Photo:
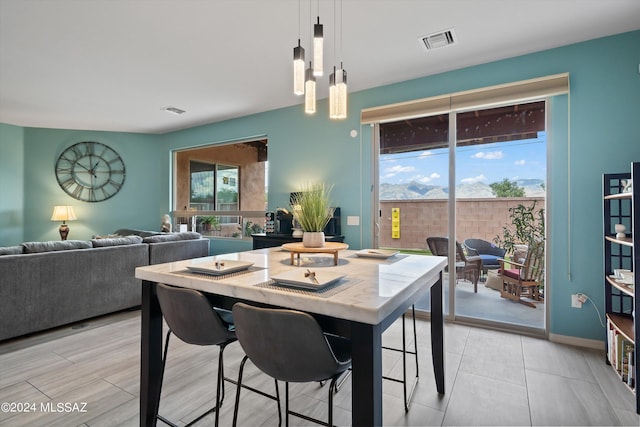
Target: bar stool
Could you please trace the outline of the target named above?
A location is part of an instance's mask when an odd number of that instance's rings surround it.
[[[223,354],[227,345],[237,340],[232,325],[223,321],[219,313],[213,308],[204,294],[195,290],[169,286],[162,284],[157,284],[157,294],[162,313],[169,327],[165,340],[160,377],[160,388],[162,386],[170,337],[172,333],[183,341],[189,344],[204,346],[214,345],[219,347],[217,382],[216,387],[216,406],[185,425],[189,426],[198,421],[211,412],[215,411],[215,426],[219,424],[219,411],[224,399],[224,380],[236,382],[224,376]],[[175,427],[177,425],[157,413],[157,419],[167,424]]]
[[[414,349],[412,350],[407,350],[405,325],[406,313],[402,313],[402,349],[382,345],[382,349],[388,350],[402,353],[403,373],[402,379],[386,376],[382,376],[383,379],[403,384],[403,395],[405,412],[409,411],[415,389],[419,379],[419,366],[418,357],[417,338],[415,314],[415,307],[413,304],[411,308],[412,314]],[[408,391],[407,370],[407,354],[414,355],[415,361],[415,370],[416,374],[410,389]],[[350,370],[338,380],[334,386],[335,393],[337,393],[339,389],[346,380],[350,374]]]
[[[400,349],[386,346],[382,346],[383,349],[394,351],[402,353],[403,375],[402,379],[387,376],[383,376],[384,379],[403,384],[403,392],[405,411],[408,412],[419,377],[419,369],[418,356],[417,339],[415,313],[415,307],[413,304],[411,307],[413,327],[414,348],[413,351],[407,350],[406,340],[405,319],[405,313],[402,314],[402,348]],[[407,353],[415,356],[415,370],[416,374],[411,387],[410,391],[408,391],[407,376]]]
[[[246,354],[241,363],[238,380],[233,425],[236,426],[244,366],[248,358],[263,372],[277,381],[285,381],[285,421],[287,426],[289,414],[320,424],[333,426],[333,398],[335,382],[351,365],[351,341],[339,336],[324,333],[317,322],[311,315],[296,310],[261,308],[242,303],[236,303],[233,307],[233,313],[237,338]],[[289,382],[311,382],[322,381],[331,379],[328,395],[328,422],[326,423],[303,414],[289,410]],[[280,417],[280,407],[278,399],[278,412]]]

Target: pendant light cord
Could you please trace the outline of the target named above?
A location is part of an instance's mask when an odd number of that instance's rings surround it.
[[[298,38],[300,41],[301,37],[301,0],[298,0]]]

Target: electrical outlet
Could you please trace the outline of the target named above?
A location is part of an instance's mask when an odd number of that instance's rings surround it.
[[[582,308],[582,303],[578,294],[572,294],[571,297],[571,307],[574,308]]]

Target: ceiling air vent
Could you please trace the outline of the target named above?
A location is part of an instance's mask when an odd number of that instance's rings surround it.
[[[455,35],[453,29],[442,31],[434,33],[425,36],[419,37],[423,45],[427,50],[430,50],[450,45],[456,43]]]
[[[186,112],[186,111],[175,107],[169,106],[164,108],[163,109],[163,110],[169,113],[177,115],[180,115]]]

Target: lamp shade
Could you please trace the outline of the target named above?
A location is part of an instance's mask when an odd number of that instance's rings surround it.
[[[72,206],[55,206],[51,217],[51,221],[69,221],[77,219],[76,215]]]

